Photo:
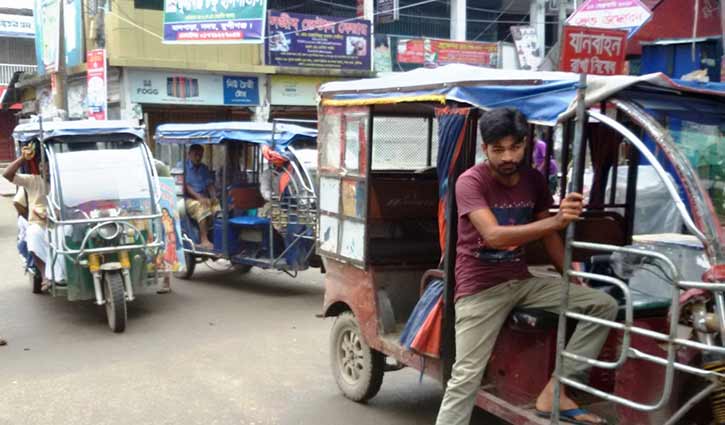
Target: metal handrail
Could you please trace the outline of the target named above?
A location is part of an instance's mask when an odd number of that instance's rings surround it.
[[[145,214],[147,215],[128,216],[106,217],[66,220],[59,220],[53,219],[52,222],[57,225],[66,225],[85,224],[100,223],[98,222],[109,223],[113,222],[120,223],[126,223],[132,220],[152,220],[161,218],[162,214]]]

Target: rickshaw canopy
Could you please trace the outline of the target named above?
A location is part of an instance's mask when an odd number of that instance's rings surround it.
[[[202,124],[163,124],[157,128],[155,136],[156,141],[161,144],[218,144],[224,141],[251,143],[266,145],[272,145],[272,133],[274,132],[274,145],[278,148],[285,148],[294,142],[302,139],[311,140],[317,138],[317,130],[310,128],[289,124],[260,122],[213,122]]]
[[[398,73],[379,78],[327,83],[321,86],[319,92],[323,106],[345,106],[387,104],[410,102],[435,102],[443,104],[447,101],[458,101],[485,109],[500,107],[515,107],[523,112],[531,122],[547,125],[553,125],[572,115],[576,106],[576,92],[579,78],[578,74],[559,72],[540,72],[483,68],[460,64],[452,64],[433,69],[422,68],[403,73]],[[613,94],[629,88],[652,90],[671,90],[725,97],[725,83],[702,83],[674,80],[661,73],[640,76],[588,76],[585,102],[590,106],[609,97]]]
[[[117,134],[126,134],[143,139],[144,137],[144,127],[132,121],[112,120],[103,121],[93,120],[77,120],[75,121],[51,121],[42,123],[42,137],[43,141],[59,137],[70,136],[87,136]],[[13,138],[20,143],[24,143],[33,139],[41,139],[41,126],[39,122],[23,123],[15,127],[13,134]]]

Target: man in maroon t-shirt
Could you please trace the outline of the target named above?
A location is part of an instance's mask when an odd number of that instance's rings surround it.
[[[522,246],[536,240],[542,240],[553,265],[561,272],[563,267],[564,247],[558,232],[580,216],[583,206],[581,194],[571,193],[563,200],[556,215],[549,215],[552,200],[545,178],[525,163],[528,124],[524,116],[516,109],[502,108],[485,112],[479,121],[486,161],[467,170],[456,182],[456,197],[459,217],[456,268],[455,306],[456,360],[437,419],[436,425],[468,425],[485,369],[499,331],[512,309],[516,307],[541,309],[558,313],[562,279],[536,278],[529,273]],[[617,302],[607,294],[584,286],[572,285],[570,289],[570,308],[574,311],[610,320],[616,319]],[[582,321],[578,325],[567,346],[567,351],[589,358],[596,358],[608,335],[609,328]],[[563,388],[560,403],[562,421],[586,424],[603,424],[604,420],[580,408],[568,397]],[[553,404],[553,378],[537,398],[536,407],[538,415],[549,417]],[[563,364],[562,376],[586,381],[588,365],[566,359]]]

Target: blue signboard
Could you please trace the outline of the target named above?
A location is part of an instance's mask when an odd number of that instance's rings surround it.
[[[223,96],[225,105],[259,105],[259,81],[257,77],[241,76],[223,76]]]

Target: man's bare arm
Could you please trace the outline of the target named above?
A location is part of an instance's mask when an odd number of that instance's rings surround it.
[[[483,208],[469,213],[469,219],[489,246],[497,249],[501,249],[513,246],[519,246],[535,240],[541,239],[566,227],[568,223],[578,218],[582,210],[582,195],[575,193],[570,193],[563,201],[557,214],[550,217],[538,216],[539,220],[523,225],[500,225],[489,208]]]
[[[21,155],[8,166],[4,171],[2,176],[6,179],[12,183],[14,179],[17,172],[25,161],[24,157]]]
[[[563,242],[558,231],[545,235],[542,240],[546,251],[552,264],[559,273],[563,275],[564,246]],[[537,220],[542,220],[548,218],[549,216],[548,212],[544,211],[537,215]]]

